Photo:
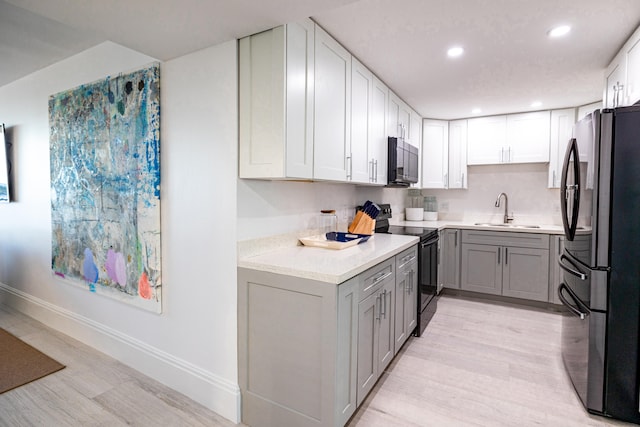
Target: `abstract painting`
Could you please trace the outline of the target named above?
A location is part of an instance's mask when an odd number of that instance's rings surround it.
[[[56,275],[97,293],[106,295],[151,311],[161,312],[160,183],[160,121],[159,64],[155,63],[145,68],[87,84],[50,96],[49,106],[52,234],[52,269]]]
[[[7,156],[8,146],[5,136],[5,128],[4,124],[0,124],[0,202],[10,202],[9,173],[10,163]]]

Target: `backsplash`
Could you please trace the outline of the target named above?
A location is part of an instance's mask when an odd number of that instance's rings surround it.
[[[242,241],[318,228],[320,209],[336,209],[338,218],[338,228],[344,230],[355,214],[355,206],[363,204],[366,200],[390,204],[395,219],[403,219],[408,189],[360,186],[340,183],[281,181],[266,181],[238,179],[237,189],[238,205],[238,240]],[[479,217],[485,220],[501,220],[505,208],[494,206],[498,193],[505,192],[508,196],[509,212],[517,223],[534,221],[539,223],[561,225],[559,189],[547,189],[548,164],[511,164],[509,165],[469,166],[468,171],[468,190],[436,190],[422,189],[422,195],[437,196],[439,219],[450,220],[462,220]],[[581,218],[581,224],[586,226],[588,219]],[[584,203],[591,203],[589,193]]]
[[[560,206],[560,194],[558,189],[547,189],[548,165],[543,163],[521,164],[474,166],[468,166],[468,190],[442,190],[422,189],[422,195],[437,196],[439,219],[462,220],[477,216],[492,217],[496,220],[501,220],[504,213],[503,201],[500,207],[495,207],[496,198],[502,191],[508,195],[509,215],[513,214],[514,221],[522,223],[533,220],[547,224],[561,225]],[[580,224],[585,224],[588,219],[583,217]],[[586,204],[591,200],[585,200]],[[590,194],[586,197],[590,199]]]

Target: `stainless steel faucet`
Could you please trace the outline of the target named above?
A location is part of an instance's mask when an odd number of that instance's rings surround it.
[[[505,201],[504,205],[505,209],[504,214],[504,222],[505,224],[513,220],[513,217],[508,215],[508,198],[506,193],[502,192],[498,195],[498,196],[495,203],[495,207],[500,207],[500,201],[502,196],[504,196],[504,201]]]

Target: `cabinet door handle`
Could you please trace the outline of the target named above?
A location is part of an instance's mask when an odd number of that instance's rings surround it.
[[[392,274],[391,272],[387,273],[383,273],[385,272],[381,273],[374,279],[374,284],[379,282],[385,279],[391,275]]]
[[[374,182],[378,183],[377,179],[378,175],[377,170],[378,172],[378,164],[377,160],[374,160]]]
[[[505,265],[508,265],[508,248],[505,247],[504,250],[505,248]]]
[[[465,175],[466,174],[462,173],[461,178],[461,188],[465,188]]]
[[[377,308],[377,313],[376,320],[380,320],[381,316],[381,305],[380,300],[381,296],[379,295],[376,296],[375,308]]]
[[[500,248],[498,248],[498,264],[502,263],[501,262],[501,255],[502,249]]]
[[[458,230],[455,231],[454,243],[454,247],[457,247],[458,239]]]
[[[346,158],[347,180],[351,180],[352,178],[352,161],[351,152]]]
[[[508,162],[510,163],[512,160],[511,151],[511,147],[509,147],[508,150]]]

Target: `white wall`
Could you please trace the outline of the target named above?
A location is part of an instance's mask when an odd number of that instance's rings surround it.
[[[237,66],[236,41],[231,41],[161,64],[161,204],[163,275],[163,314],[154,314],[65,283],[51,275],[51,236],[48,119],[48,96],[54,93],[147,64],[154,59],[112,43],[105,43],[0,88],[0,120],[8,126],[13,148],[14,202],[0,206],[0,302],[13,306],[43,322],[99,349],[193,398],[233,421],[239,421],[239,391],[237,383],[236,250],[237,104]]]

